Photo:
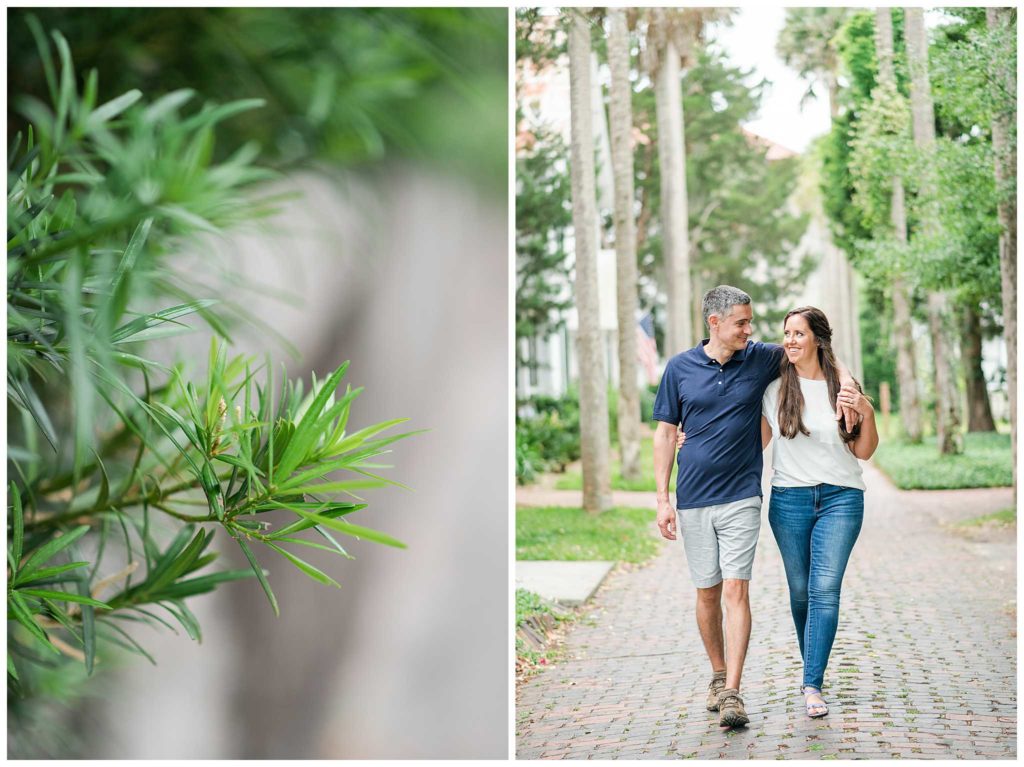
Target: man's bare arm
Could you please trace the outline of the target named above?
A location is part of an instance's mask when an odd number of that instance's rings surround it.
[[[676,524],[675,505],[671,499],[669,484],[676,451],[676,426],[665,422],[658,422],[653,439],[653,452],[657,499],[657,523],[663,537],[669,540],[676,540]]]
[[[868,460],[873,454],[879,443],[879,437],[876,426],[873,407],[870,402],[859,390],[856,386],[845,387],[839,392],[838,399],[846,404],[860,414],[862,418],[860,432],[857,438],[849,447],[856,457],[862,460]]]
[[[844,417],[847,431],[851,432],[856,424],[860,421],[862,417],[855,409],[837,401],[837,407],[835,417],[837,421]],[[855,380],[846,365],[836,357],[836,369],[839,376],[840,389],[845,386],[856,387]]]

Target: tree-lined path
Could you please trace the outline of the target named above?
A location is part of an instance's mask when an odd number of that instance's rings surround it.
[[[704,697],[710,673],[694,620],[694,598],[681,543],[668,544],[648,567],[612,574],[566,639],[565,657],[517,690],[517,758],[1013,758],[1016,754],[1015,544],[1009,534],[981,543],[945,531],[940,524],[996,511],[1012,504],[1010,489],[915,492],[897,491],[872,465],[863,466],[868,489],[864,527],[845,577],[839,629],[824,686],[831,713],[822,720],[807,719],[799,691],[800,667],[781,559],[764,515],[751,592],[753,631],[741,690],[751,722],[745,730],[720,730],[716,714],[704,710]],[[520,504],[553,503],[553,491],[520,489]],[[579,493],[561,493],[565,505],[579,505]],[[653,492],[644,505],[654,508]]]

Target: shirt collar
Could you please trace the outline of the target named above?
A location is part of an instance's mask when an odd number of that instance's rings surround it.
[[[717,365],[718,363],[705,352],[703,348],[709,343],[710,338],[705,338],[693,349],[699,356],[705,364]],[[751,342],[748,340],[747,345],[741,350],[734,352],[729,361],[735,360],[742,362],[745,358],[746,354]]]

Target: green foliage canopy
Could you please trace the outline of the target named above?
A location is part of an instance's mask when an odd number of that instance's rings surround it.
[[[404,154],[462,174],[499,193],[507,189],[507,11],[499,8],[338,8],[68,7],[32,9],[46,28],[61,28],[83,69],[95,68],[104,74],[100,99],[133,89],[152,94],[201,85],[208,96],[224,100],[242,93],[265,101],[258,118],[241,114],[220,126],[226,146],[236,147],[255,139],[263,148],[265,160],[279,167],[322,160],[349,166]],[[35,43],[24,22],[29,10],[14,8],[8,15],[8,90],[46,100],[46,88]],[[8,112],[8,128],[22,129],[17,116]]]

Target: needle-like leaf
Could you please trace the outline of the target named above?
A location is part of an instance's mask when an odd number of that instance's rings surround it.
[[[277,601],[264,572],[260,566],[249,546],[242,538],[235,538],[250,564],[253,572],[256,576],[268,599],[274,611],[275,615],[279,616],[280,612]]]
[[[280,547],[268,542],[266,545],[270,548],[278,552],[301,571],[314,580],[327,585],[331,585],[340,588],[340,584],[318,569],[291,553]]]

